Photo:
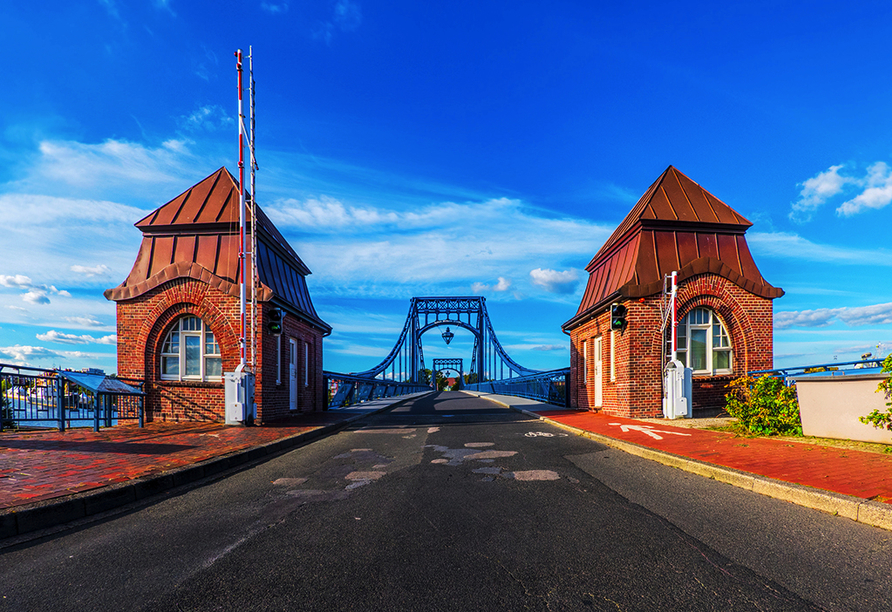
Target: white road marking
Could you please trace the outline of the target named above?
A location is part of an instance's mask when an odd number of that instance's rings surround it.
[[[620,426],[622,432],[634,431],[638,431],[647,435],[657,440],[661,440],[664,438],[659,433],[683,436],[690,436],[693,434],[670,431],[656,429],[652,426],[640,425],[627,425],[619,423],[610,423],[611,426]]]

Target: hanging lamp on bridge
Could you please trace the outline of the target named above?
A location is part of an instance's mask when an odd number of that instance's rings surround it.
[[[449,345],[455,334],[450,331],[449,327],[447,327],[446,331],[442,333],[442,336],[447,345]]]

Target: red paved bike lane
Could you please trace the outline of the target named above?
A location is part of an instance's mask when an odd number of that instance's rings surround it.
[[[120,426],[95,433],[91,430],[71,430],[64,432],[0,433],[0,508],[7,508],[86,491],[172,470],[321,428],[325,423],[290,424],[277,427],[227,427],[216,424],[179,424],[149,423],[143,430],[133,426]]]
[[[724,432],[671,426],[671,420],[663,424],[616,417],[590,412],[550,410],[533,410],[535,414],[571,427],[661,451],[778,480],[842,494],[892,504],[892,455],[836,448],[769,438],[747,438]]]

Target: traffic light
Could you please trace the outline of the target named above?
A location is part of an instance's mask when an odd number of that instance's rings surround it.
[[[277,308],[272,308],[268,313],[268,317],[267,328],[270,333],[275,336],[279,336],[282,334],[283,326],[283,313],[281,309]]]
[[[611,329],[616,330],[623,330],[627,324],[626,318],[627,310],[625,306],[620,304],[611,304]]]

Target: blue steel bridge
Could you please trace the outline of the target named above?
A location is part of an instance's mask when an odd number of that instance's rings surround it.
[[[567,405],[566,383],[569,377],[569,368],[542,371],[522,366],[510,357],[498,339],[482,296],[458,297],[412,297],[404,326],[391,351],[375,366],[362,372],[347,374],[324,372],[329,394],[329,406],[338,407],[372,399],[430,389],[430,383],[423,379],[423,372],[428,369],[425,360],[422,339],[426,333],[439,328],[447,328],[441,335],[448,344],[451,340],[453,327],[468,330],[474,337],[473,347],[466,361],[470,364],[467,371],[460,371],[465,360],[432,360],[430,380],[436,380],[435,371],[457,371],[460,385],[467,389],[526,397],[560,405]],[[466,373],[469,381],[466,385],[463,378]]]

